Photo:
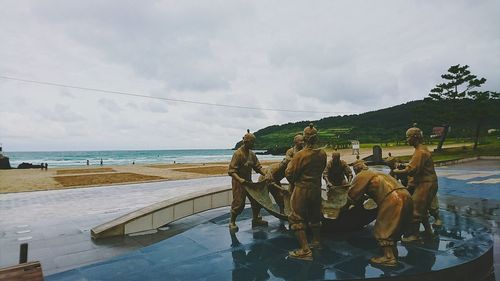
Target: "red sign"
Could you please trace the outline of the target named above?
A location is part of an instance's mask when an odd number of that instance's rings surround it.
[[[433,127],[433,135],[441,137],[439,136],[442,136],[444,134],[445,128],[443,127]]]

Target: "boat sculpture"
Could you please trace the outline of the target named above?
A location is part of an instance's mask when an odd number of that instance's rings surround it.
[[[344,185],[340,186],[334,186],[327,191],[322,191],[322,230],[332,232],[351,231],[359,229],[370,223],[376,218],[377,212],[377,208],[376,204],[373,200],[369,199],[364,202],[363,206],[347,206],[347,192],[350,185]],[[290,203],[290,198],[291,194],[289,190],[289,184],[278,185],[273,183],[269,184],[263,181],[261,182],[245,182],[244,185],[248,195],[258,202],[268,213],[282,220],[288,220],[288,217],[291,212]],[[280,212],[278,206],[271,197],[269,192],[269,188],[278,188],[284,199],[284,213]]]

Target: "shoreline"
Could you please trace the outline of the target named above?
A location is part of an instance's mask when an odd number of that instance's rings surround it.
[[[0,170],[0,194],[34,191],[56,190],[74,188],[81,188],[112,185],[192,179],[220,176],[227,176],[229,161],[217,162],[189,163],[161,163],[117,165],[104,165],[49,167],[47,171],[39,169],[20,169]],[[382,147],[383,151],[382,157],[387,157],[389,152],[395,157],[407,156],[413,153],[414,148],[409,146],[401,147]],[[342,159],[349,163],[355,162],[356,158],[351,149],[341,149],[336,151],[340,153]],[[372,154],[372,148],[361,148],[359,157],[363,158]],[[261,164],[265,166],[282,161],[278,160],[260,160]],[[329,160],[334,149],[325,149]]]
[[[128,184],[181,180],[215,177],[220,176],[227,176],[228,162],[212,162],[214,163],[182,164],[146,164],[124,165],[85,166],[61,167],[49,168],[48,170],[34,169],[20,169],[0,170],[0,194],[17,193],[22,192],[56,190]],[[260,162],[266,166],[280,161],[265,160]]]

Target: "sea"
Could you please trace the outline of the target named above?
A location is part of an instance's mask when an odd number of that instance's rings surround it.
[[[14,168],[24,162],[37,165],[41,163],[47,163],[49,167],[74,166],[86,166],[87,160],[91,166],[100,165],[101,158],[104,165],[119,165],[144,164],[149,164],[196,163],[229,162],[234,151],[230,149],[185,149],[181,150],[122,150],[100,151],[51,151],[43,152],[39,151],[35,152],[13,152],[3,151],[4,156],[9,157],[11,166]],[[258,154],[258,160],[280,160],[284,156],[262,155]],[[255,150],[256,153],[263,153],[264,151]]]

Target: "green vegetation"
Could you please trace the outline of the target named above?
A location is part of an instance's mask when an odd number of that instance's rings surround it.
[[[480,145],[474,150],[472,145],[464,146],[460,147],[446,148],[440,151],[433,152],[433,159],[435,163],[440,162],[468,158],[480,156],[500,156],[500,141],[488,138],[487,143]],[[408,162],[411,158],[411,155],[399,157],[398,158],[402,161]]]
[[[431,90],[429,96],[428,101],[447,101],[467,100],[472,101],[467,111],[458,111],[451,108],[447,111],[443,112],[449,121],[444,125],[445,130],[440,142],[436,150],[441,150],[442,145],[447,135],[448,127],[458,114],[464,115],[475,122],[474,147],[475,150],[479,142],[479,138],[484,120],[492,116],[493,112],[484,107],[487,101],[498,99],[500,95],[499,93],[488,91],[482,91],[472,90],[482,86],[488,80],[485,78],[478,78],[468,70],[469,66],[467,65],[461,66],[460,64],[451,66],[446,74],[440,75],[445,81]],[[452,102],[451,106],[455,105]],[[498,111],[498,109],[492,109]]]
[[[367,144],[394,145],[405,145],[405,132],[413,123],[417,123],[424,133],[427,143],[432,141],[435,143],[439,140],[433,140],[428,137],[432,134],[432,128],[446,123],[451,125],[451,131],[447,136],[461,142],[471,142],[476,128],[476,122],[465,114],[475,107],[475,101],[467,99],[460,100],[424,101],[414,101],[388,108],[356,115],[349,115],[329,117],[318,120],[304,121],[270,126],[254,132],[257,138],[256,149],[275,149],[289,147],[293,144],[293,138],[297,133],[301,133],[306,126],[312,121],[319,130],[320,138],[320,145],[325,145],[331,147],[342,147],[350,144],[350,140],[359,140],[362,146]],[[482,136],[486,135],[487,130],[493,128],[500,128],[500,100],[493,99],[482,102],[482,110],[489,113],[483,122],[481,128]],[[449,113],[452,109],[457,112],[450,120]],[[480,144],[484,142],[484,137],[480,140]]]
[[[500,93],[489,91],[477,91],[486,81],[486,78],[480,78],[470,73],[468,64],[463,66],[459,64],[450,67],[447,73],[440,76],[445,80],[431,90],[428,98],[421,101],[414,101],[388,108],[356,115],[349,115],[330,117],[312,121],[319,130],[320,145],[338,148],[346,148],[350,146],[350,140],[359,140],[362,147],[368,143],[389,146],[405,144],[405,131],[415,123],[424,131],[425,142],[430,143],[433,127],[444,127],[443,131],[438,144],[438,150],[440,150],[447,137],[474,142],[474,150],[481,142],[480,136],[485,134],[488,129],[500,129]],[[311,121],[302,121],[300,122],[269,126],[254,133],[257,138],[256,148],[277,152],[286,151],[292,144],[293,137],[300,133]],[[240,141],[234,147],[239,147]]]

